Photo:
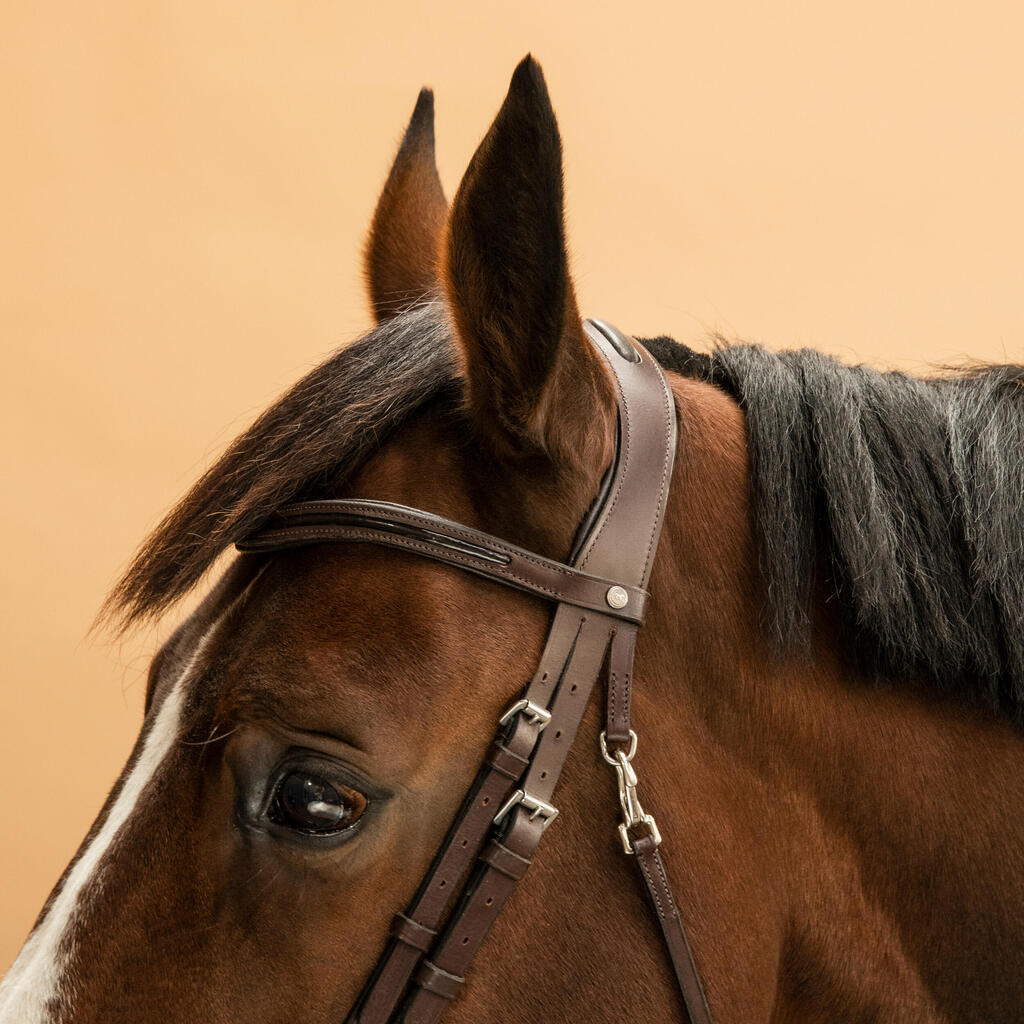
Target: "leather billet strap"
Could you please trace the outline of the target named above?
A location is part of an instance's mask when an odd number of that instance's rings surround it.
[[[649,578],[665,511],[676,445],[676,420],[673,399],[659,366],[640,346],[601,321],[585,321],[586,334],[606,364],[616,389],[619,413],[616,457],[597,503],[587,516],[570,565],[558,563],[448,520],[391,503],[368,501],[313,501],[285,506],[265,529],[238,545],[242,551],[264,552],[337,541],[369,542],[418,554],[544,598],[557,605],[540,663],[530,683],[501,719],[496,736],[424,879],[404,912],[396,916],[386,948],[347,1019],[348,1024],[434,1024],[460,989],[471,961],[532,858],[543,832],[559,813],[550,802],[595,682],[604,674],[608,701],[601,749],[618,776],[624,819],[620,832],[626,852],[634,855],[662,930],[691,1024],[711,1024],[707,1005],[658,850],[661,839],[653,818],[640,809],[631,761],[636,745],[630,717],[633,658],[638,627],[643,621]]]

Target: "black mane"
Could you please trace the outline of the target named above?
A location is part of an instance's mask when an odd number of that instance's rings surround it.
[[[810,595],[821,565],[839,602],[850,654],[867,670],[900,678],[931,680],[945,690],[1024,720],[1024,366],[991,366],[929,379],[844,364],[811,349],[776,354],[752,345],[725,346],[706,356],[662,337],[647,343],[664,367],[708,381],[731,393],[746,411],[749,454],[762,569],[767,579],[772,629],[781,648],[806,647],[810,638]]]
[[[822,565],[837,596],[851,652],[867,669],[892,677],[931,680],[942,688],[1024,719],[1024,367],[992,366],[955,376],[927,379],[846,366],[811,349],[778,354],[750,345],[722,346],[709,356],[662,337],[645,343],[664,367],[728,390],[745,410],[761,559],[770,607],[770,626],[781,650],[809,644],[811,593]],[[430,302],[386,322],[312,371],[267,411],[234,443],[147,539],[107,602],[106,611],[126,624],[159,614],[194,587],[225,550],[265,523],[278,506],[297,497],[334,493],[391,432],[427,403],[443,398],[457,414],[460,392],[453,340],[442,306]]]

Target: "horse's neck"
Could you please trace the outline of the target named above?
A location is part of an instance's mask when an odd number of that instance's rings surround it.
[[[772,655],[763,632],[763,587],[757,568],[741,436],[726,411],[709,402],[681,413],[684,428],[716,431],[714,452],[682,442],[673,505],[662,540],[651,611],[637,666],[635,712],[651,806],[665,834],[670,870],[679,878],[697,950],[703,950],[712,1004],[728,1008],[721,1019],[760,1019],[755,993],[769,991],[798,1019],[815,1010],[814,1001],[832,1002],[834,1018],[851,1018],[880,1006],[897,1020],[1001,1019],[1024,1002],[1024,739],[1012,725],[903,682],[880,685],[841,660],[837,632],[823,611],[810,653],[781,658]],[[727,984],[731,964],[749,963],[756,982],[749,987]]]

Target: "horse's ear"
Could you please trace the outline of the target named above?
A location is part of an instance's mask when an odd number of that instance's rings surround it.
[[[433,93],[425,87],[420,93],[409,124],[376,207],[365,252],[365,273],[374,314],[379,323],[423,298],[438,291],[438,247],[448,209],[435,162]]]
[[[569,272],[564,230],[561,139],[540,66],[528,55],[515,70],[505,102],[473,158],[453,202],[443,254],[446,293],[464,359],[469,405],[478,439],[494,455],[504,460],[542,457],[562,467],[601,470],[610,450],[614,395],[608,375],[583,333]]]

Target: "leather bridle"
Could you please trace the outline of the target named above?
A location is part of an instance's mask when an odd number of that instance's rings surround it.
[[[495,740],[408,908],[393,919],[390,939],[347,1020],[347,1024],[434,1024],[460,990],[471,961],[532,858],[544,832],[559,813],[550,801],[594,685],[603,673],[606,684],[606,718],[600,753],[616,773],[623,820],[618,829],[625,853],[635,858],[660,926],[691,1024],[711,1024],[710,1012],[658,850],[662,840],[654,818],[640,806],[632,761],[638,745],[630,714],[634,648],[647,603],[647,587],[667,503],[677,437],[674,401],[660,367],[641,346],[601,320],[583,322],[588,337],[609,368],[619,398],[616,455],[596,502],[583,523],[569,564],[558,563],[447,519],[388,502],[349,500],[311,501],[283,506],[270,525],[238,545],[243,552],[270,552],[324,542],[359,541],[400,549],[450,565],[555,602],[556,609],[537,671],[521,695],[499,719]]]

